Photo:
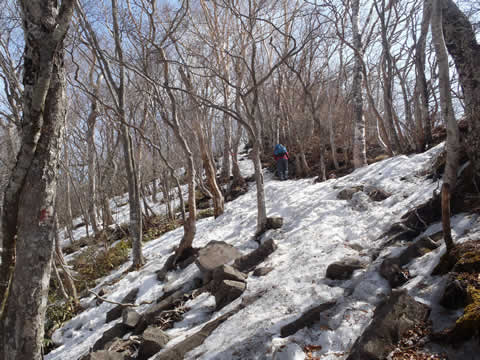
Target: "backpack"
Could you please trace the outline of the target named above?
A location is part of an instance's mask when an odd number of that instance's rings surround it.
[[[281,144],[277,144],[275,147],[274,151],[274,155],[277,156],[282,156],[286,154],[287,152],[287,150],[285,146]]]

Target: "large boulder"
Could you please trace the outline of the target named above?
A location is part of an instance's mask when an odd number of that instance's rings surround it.
[[[246,284],[243,282],[228,280],[223,280],[218,286],[215,292],[216,309],[219,310],[233,301],[242,295],[246,288]]]
[[[170,339],[170,337],[158,327],[150,326],[143,332],[142,339],[138,354],[137,360],[146,360],[163,349]]]
[[[405,291],[398,291],[394,290],[389,298],[379,305],[376,309],[374,313],[372,322],[354,344],[349,356],[346,360],[381,360],[386,358],[393,348],[400,340],[403,334],[412,329],[416,326],[427,321],[429,314],[429,307],[416,301]]]
[[[240,271],[246,273],[254,270],[256,266],[263,262],[267,257],[277,249],[277,246],[273,240],[274,239],[268,239],[256,249],[249,253],[236,259],[233,266]]]
[[[122,313],[126,306],[118,305],[106,313],[106,321],[107,323],[117,319],[121,317]],[[121,304],[131,304],[135,303],[139,290],[139,288],[135,288],[129,292],[121,301]]]
[[[333,280],[346,280],[350,278],[355,270],[365,268],[365,264],[357,259],[344,259],[344,260],[332,263],[327,268],[326,273],[326,277]]]
[[[102,337],[98,340],[95,343],[93,347],[93,351],[102,350],[103,350],[116,339],[121,338],[129,331],[129,328],[127,327],[122,323],[117,323],[111,328],[103,333]]]
[[[199,250],[197,258],[195,260],[196,264],[204,276],[204,281],[207,282],[211,279],[211,272],[216,268],[225,264],[227,264],[241,256],[241,252],[234,247],[224,242],[215,241],[211,241],[203,248]]]

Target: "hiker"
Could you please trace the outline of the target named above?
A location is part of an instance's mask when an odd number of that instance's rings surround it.
[[[285,146],[281,144],[277,144],[275,147],[274,152],[274,157],[276,161],[277,169],[277,174],[281,181],[282,180],[287,180],[288,176],[288,154],[287,150]]]

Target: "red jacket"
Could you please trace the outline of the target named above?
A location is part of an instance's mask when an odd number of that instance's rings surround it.
[[[278,161],[280,159],[287,159],[287,160],[289,159],[288,154],[288,152],[282,155],[274,155],[275,162],[276,161]]]

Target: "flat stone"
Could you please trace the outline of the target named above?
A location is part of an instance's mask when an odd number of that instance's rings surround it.
[[[195,259],[195,263],[203,274],[209,273],[219,266],[226,264],[240,257],[242,253],[234,247],[224,242],[215,241],[211,241],[208,245],[199,250],[197,258]]]

